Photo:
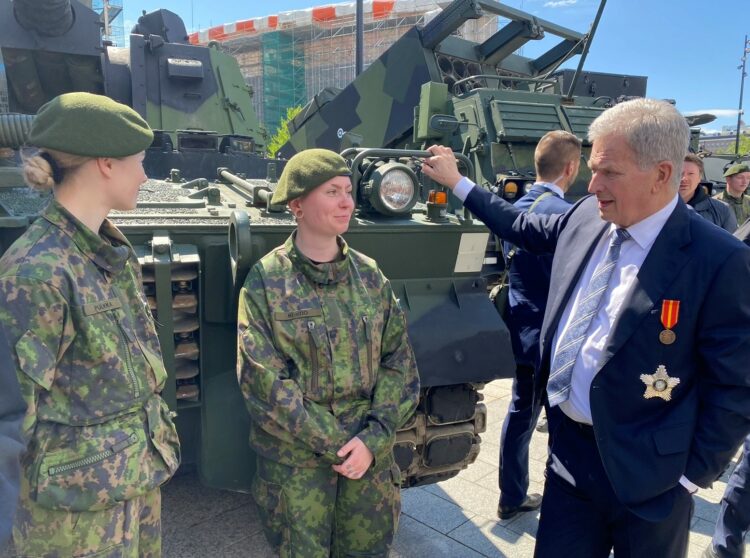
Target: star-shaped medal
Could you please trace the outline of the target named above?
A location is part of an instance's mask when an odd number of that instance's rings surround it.
[[[654,397],[658,397],[670,402],[672,389],[680,383],[680,379],[670,377],[667,373],[666,367],[660,364],[654,374],[642,374],[640,377],[641,381],[647,386],[644,394],[644,398],[649,399]]]

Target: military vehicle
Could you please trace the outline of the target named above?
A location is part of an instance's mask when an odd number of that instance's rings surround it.
[[[177,15],[167,10],[159,10],[140,17],[130,36],[129,47],[116,47],[102,41],[102,24],[99,14],[75,0],[0,0],[0,45],[8,86],[8,102],[11,113],[34,114],[42,104],[61,93],[79,91],[104,94],[135,109],[156,132],[156,138],[143,163],[149,176],[166,177],[172,168],[179,168],[184,178],[199,178],[215,172],[216,167],[224,166],[253,177],[265,177],[267,161],[264,157],[265,138],[251,102],[252,90],[247,86],[234,58],[220,50],[217,45],[202,47],[190,45],[184,23]],[[6,116],[0,127],[0,140],[19,139],[18,134],[29,126],[29,118]]]
[[[161,132],[147,154],[149,180],[141,190],[136,211],[110,215],[135,247],[143,267],[145,290],[153,310],[170,380],[163,395],[177,412],[176,422],[183,445],[183,464],[196,463],[201,480],[209,486],[247,490],[255,465],[248,443],[248,417],[236,380],[236,296],[247,272],[255,261],[286,239],[295,226],[289,211],[268,204],[281,165],[263,160],[262,175],[252,174],[232,150],[216,149],[221,137],[237,138],[236,111],[226,97],[217,101],[212,90],[200,90],[202,81],[226,86],[231,69],[213,63],[222,58],[216,47],[192,47],[179,42],[184,33],[174,14],[162,11],[142,17],[130,38],[130,64],[123,53],[96,42],[99,35],[83,25],[98,26],[95,14],[73,0],[42,3],[68,6],[53,18],[52,30],[68,29],[55,38],[19,15],[29,6],[44,14],[39,0],[0,0],[0,47],[7,65],[13,110],[30,113],[52,95],[74,89],[102,92],[134,105]],[[477,458],[487,415],[479,390],[486,381],[512,376],[515,368],[507,329],[487,297],[487,285],[480,275],[489,234],[485,227],[470,216],[449,211],[447,193],[424,182],[417,167],[423,150],[352,149],[343,152],[352,165],[357,211],[346,238],[353,247],[375,258],[390,280],[406,314],[423,384],[418,411],[398,434],[395,452],[406,486],[435,482],[452,476]],[[42,209],[48,198],[22,187],[17,169],[0,169],[0,252],[6,250]],[[7,115],[0,118],[0,147],[16,149],[22,144],[32,116]],[[203,131],[180,131],[198,122],[199,103],[190,106],[196,111],[182,116],[184,102],[197,101],[196,94],[217,109],[199,123]],[[476,177],[470,157],[460,156],[465,173]],[[252,137],[253,128],[245,128],[242,137]],[[152,97],[151,85],[161,94]]]
[[[491,0],[455,0],[422,29],[414,28],[404,35],[338,94],[314,99],[290,124],[290,141],[279,150],[283,158],[311,146],[337,148],[355,143],[363,147],[422,149],[436,143],[450,146],[470,159],[476,171],[479,184],[512,198],[534,181],[533,153],[537,142],[548,131],[559,129],[570,131],[586,142],[587,127],[601,112],[622,98],[645,95],[646,77],[591,73],[575,76],[569,71],[556,72],[561,64],[576,55],[585,55],[602,9],[602,3],[590,33],[583,34]],[[509,21],[481,44],[455,36],[455,31],[466,21],[479,18],[487,12]],[[514,53],[528,42],[544,39],[548,34],[554,38],[554,45],[534,59]],[[585,164],[570,193],[574,198],[583,195],[590,176]],[[451,197],[451,208],[458,208],[458,202]]]

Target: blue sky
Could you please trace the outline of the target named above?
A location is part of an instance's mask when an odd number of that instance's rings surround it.
[[[704,127],[708,130],[720,129],[722,125],[736,125],[736,111],[739,100],[740,73],[738,69],[745,34],[750,35],[750,1],[741,0],[608,0],[603,16],[586,63],[587,70],[648,76],[648,96],[675,99],[678,107],[684,114],[693,111],[732,111],[727,113],[719,112],[723,117]],[[254,0],[243,2],[224,0],[122,0],[127,33],[143,10],[166,8],[180,14],[190,32],[221,24],[285,11],[335,3],[309,0]],[[506,0],[504,4],[530,12],[537,16],[582,32],[588,30],[598,8],[598,0]],[[745,79],[745,113],[750,115],[750,80]],[[533,56],[543,44],[526,46],[524,55]],[[568,66],[577,66],[578,56]]]

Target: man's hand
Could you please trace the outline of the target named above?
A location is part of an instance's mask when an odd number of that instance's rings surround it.
[[[433,145],[427,149],[433,156],[424,159],[422,169],[423,173],[433,180],[453,190],[462,177],[458,170],[456,159],[452,150],[447,147],[437,145]]]
[[[332,465],[334,471],[350,479],[355,480],[360,479],[366,472],[372,463],[374,458],[372,453],[362,441],[358,437],[354,437],[338,450],[337,455],[342,458],[349,455],[341,465]]]

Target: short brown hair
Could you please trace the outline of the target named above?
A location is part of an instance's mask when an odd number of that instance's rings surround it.
[[[703,175],[704,169],[704,162],[700,157],[693,153],[688,153],[684,158],[684,162],[689,162],[694,164],[698,166],[701,175]]]
[[[549,179],[553,179],[562,174],[567,163],[581,158],[581,140],[573,134],[562,130],[555,130],[544,135],[537,145],[534,156],[537,178]]]

